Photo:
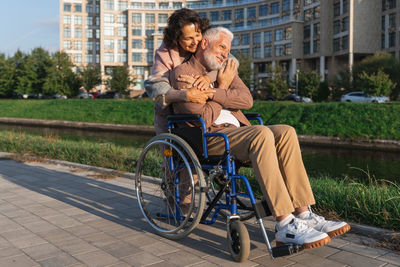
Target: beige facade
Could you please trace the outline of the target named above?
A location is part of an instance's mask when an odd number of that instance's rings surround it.
[[[103,75],[107,75],[112,67],[123,65],[127,66],[137,83],[134,88],[142,90],[144,81],[150,73],[155,50],[162,43],[162,32],[166,25],[169,15],[177,9],[184,7],[195,9],[201,16],[209,18],[212,25],[228,27],[234,34],[232,52],[247,55],[252,61],[256,87],[269,77],[268,68],[279,63],[287,73],[289,80],[293,81],[298,69],[316,70],[321,74],[321,80],[332,79],[342,68],[350,68],[361,59],[380,50],[387,51],[399,57],[399,42],[398,38],[400,10],[395,0],[219,0],[183,1],[154,0],[60,0],[60,39],[61,49],[70,55],[75,65],[82,66],[89,64],[100,65]]]

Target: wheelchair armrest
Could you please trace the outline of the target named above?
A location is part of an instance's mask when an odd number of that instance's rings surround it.
[[[262,122],[261,114],[259,113],[244,113],[244,114],[248,120],[257,120],[261,126],[262,124],[263,126],[263,120]]]
[[[168,115],[167,117],[168,121],[174,120],[178,121],[182,120],[189,121],[193,120],[197,120],[202,117],[201,116],[200,114],[174,114],[172,115]]]

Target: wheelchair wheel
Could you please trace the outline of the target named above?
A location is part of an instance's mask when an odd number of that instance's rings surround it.
[[[248,259],[250,252],[250,240],[248,232],[245,226],[242,222],[238,220],[230,221],[227,234],[228,247],[232,257],[236,262],[242,262]]]
[[[146,220],[156,232],[160,235],[170,239],[180,239],[188,235],[198,224],[201,218],[205,203],[205,194],[203,191],[205,184],[203,173],[197,157],[189,145],[181,138],[172,134],[161,134],[151,139],[145,146],[136,167],[136,191],[140,208]]]

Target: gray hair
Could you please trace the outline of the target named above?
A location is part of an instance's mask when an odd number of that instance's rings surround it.
[[[210,43],[211,43],[216,40],[220,37],[220,33],[224,33],[229,36],[230,41],[232,41],[234,37],[233,33],[229,30],[227,28],[221,27],[214,27],[216,28],[211,28],[205,31],[204,35],[203,33],[203,38],[208,39]]]

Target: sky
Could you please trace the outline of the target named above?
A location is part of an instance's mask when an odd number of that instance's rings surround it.
[[[11,56],[19,49],[24,52],[29,53],[36,47],[41,47],[51,52],[59,51],[59,0],[0,0],[0,52],[5,54]]]

